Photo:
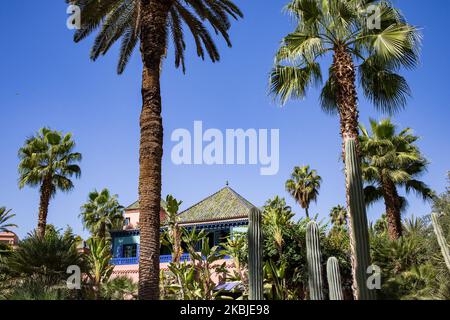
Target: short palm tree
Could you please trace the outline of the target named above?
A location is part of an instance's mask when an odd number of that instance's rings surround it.
[[[37,230],[40,237],[45,235],[48,210],[50,199],[59,191],[68,192],[74,188],[73,182],[70,178],[74,177],[78,178],[81,174],[81,168],[76,164],[80,162],[82,157],[80,153],[74,152],[75,144],[70,133],[66,134],[43,127],[40,131],[26,140],[24,145],[19,151],[19,187],[22,188],[27,185],[40,188],[40,200]]]
[[[7,210],[6,207],[0,207],[0,233],[3,232],[11,232],[10,228],[13,228],[18,226],[14,224],[8,222],[9,220],[15,217],[15,214],[11,214],[11,210]]]
[[[137,284],[131,279],[126,276],[119,276],[111,279],[102,286],[102,298],[109,300],[129,300],[135,297],[137,290]]]
[[[347,224],[347,209],[344,207],[340,205],[333,207],[330,212],[331,223],[335,226],[339,227],[343,226]]]
[[[229,17],[242,17],[241,10],[230,0],[119,0],[65,0],[81,8],[82,28],[75,33],[74,40],[78,42],[100,28],[91,52],[91,59],[96,60],[99,56],[107,53],[114,43],[122,39],[117,73],[122,73],[134,49],[139,42],[143,66],[142,79],[142,107],[140,121],[140,158],[139,193],[141,250],[139,266],[139,299],[159,299],[159,293],[160,207],[161,189],[161,165],[163,150],[163,127],[161,115],[162,106],[161,102],[160,79],[163,60],[166,56],[170,36],[175,52],[175,65],[185,70],[184,55],[186,26],[194,38],[197,54],[203,59],[207,54],[214,63],[220,59],[218,50],[205,24],[209,23],[216,33],[220,33],[230,47],[231,45],[228,32],[231,25]]]
[[[407,194],[412,191],[419,195],[425,200],[431,200],[433,196],[432,190],[423,182],[417,179],[427,170],[427,161],[421,154],[415,143],[419,138],[411,133],[411,129],[407,128],[398,133],[395,126],[390,119],[383,120],[378,123],[371,119],[370,121],[371,131],[371,135],[363,125],[360,126],[361,130],[360,143],[362,155],[363,172],[363,176],[368,185],[365,188],[366,205],[369,205],[381,199],[384,199],[388,226],[388,234],[391,239],[398,239],[402,234],[401,210],[406,206],[406,199],[399,195],[398,188],[404,188]]]
[[[50,286],[61,284],[67,280],[67,268],[72,265],[79,266],[82,272],[86,272],[86,266],[80,253],[77,251],[75,238],[71,237],[66,237],[56,232],[48,232],[43,238],[34,231],[21,241],[17,248],[3,261],[4,265],[0,260],[0,267],[5,268],[5,272],[9,274],[15,279],[24,279],[33,277],[37,277]]]
[[[89,230],[93,236],[104,239],[109,235],[109,231],[123,226],[123,208],[119,203],[117,195],[111,195],[109,189],[103,189],[100,193],[96,190],[88,194],[88,202],[82,206],[80,215],[82,219],[85,228]]]
[[[310,170],[310,166],[305,166],[301,167],[295,167],[291,175],[291,179],[287,180],[285,185],[287,190],[290,194],[299,204],[305,211],[306,217],[310,218],[309,217],[309,207],[311,202],[317,200],[322,179],[318,174],[316,170]]]
[[[343,146],[348,145],[350,149],[354,144],[358,154],[358,127],[357,84],[359,83],[363,93],[380,111],[393,112],[405,107],[410,90],[406,80],[397,73],[402,67],[413,68],[418,64],[420,41],[420,34],[417,28],[407,23],[405,17],[388,0],[292,0],[285,9],[298,21],[295,31],[284,38],[275,60],[275,64],[270,77],[270,91],[284,103],[291,98],[304,98],[309,88],[323,83],[320,59],[323,63],[332,62],[328,69],[329,73],[321,92],[320,105],[325,112],[340,115],[340,130],[343,141]],[[347,205],[351,224],[358,224],[351,227],[354,285],[355,298],[373,299],[373,294],[366,289],[366,268],[370,265],[370,258],[366,251],[356,249],[368,247],[367,218],[365,212],[359,214],[350,208],[364,208],[364,204],[350,193],[350,176],[346,170],[346,179]],[[361,160],[357,156],[346,164],[354,163],[357,168]],[[362,232],[353,232],[357,229]]]

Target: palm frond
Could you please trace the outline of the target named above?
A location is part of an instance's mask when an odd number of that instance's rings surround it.
[[[322,77],[319,63],[306,63],[305,65],[296,67],[277,65],[272,71],[270,78],[270,93],[279,98],[282,104],[286,103],[289,99],[293,98],[297,99],[305,97],[308,86],[318,84],[322,81]]]
[[[359,80],[363,90],[364,95],[373,103],[376,108],[383,112],[392,114],[404,108],[407,102],[407,98],[411,96],[411,91],[406,79],[394,72],[389,65],[384,65],[376,57],[372,56],[364,61],[359,67]]]
[[[118,74],[123,73],[128,62],[140,39],[141,31],[141,15],[140,11],[141,1],[137,0],[66,0],[70,3],[81,7],[82,23],[81,29],[75,32],[74,39],[77,42],[84,39],[98,29],[91,52],[91,60],[95,60],[101,55],[105,55],[116,42],[121,41],[119,59],[117,69]],[[230,18],[237,19],[244,16],[239,8],[229,0],[174,0],[168,9],[168,15],[166,28],[169,32],[166,39],[167,44],[170,35],[174,46],[176,67],[182,66],[183,73],[185,71],[184,52],[186,48],[183,29],[183,25],[187,26],[193,36],[198,56],[204,59],[207,53],[214,63],[220,59],[219,53],[215,44],[205,23],[206,21],[216,34],[220,34],[227,44],[231,46],[229,31],[231,25]]]

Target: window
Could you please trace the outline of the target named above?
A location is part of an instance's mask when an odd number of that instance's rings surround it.
[[[211,233],[208,233],[207,237],[209,246],[211,249],[214,245],[215,247],[215,234],[214,232],[210,232]]]
[[[132,258],[137,256],[137,244],[126,244],[128,245],[123,245],[123,257],[126,258]]]
[[[164,245],[161,245],[160,254],[161,255],[171,255],[171,251],[169,247]]]
[[[215,241],[214,245],[220,246],[219,247],[220,249],[224,249],[223,248],[221,245],[226,242],[227,239],[230,235],[230,229],[222,229],[215,232]]]
[[[230,233],[231,233],[230,229],[223,229],[219,231],[218,238],[219,243],[223,243],[226,242],[227,238],[230,237]]]
[[[130,219],[128,216],[126,219],[125,217],[124,224],[126,226],[128,226],[130,223]]]

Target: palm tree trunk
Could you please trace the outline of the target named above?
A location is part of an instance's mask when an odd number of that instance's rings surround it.
[[[367,249],[369,245],[367,219],[362,191],[362,181],[352,181],[347,168],[345,172],[346,178],[346,199],[349,216],[349,232],[350,236],[351,258],[353,281],[353,290],[355,299],[374,299],[374,294],[367,287],[366,281],[367,277],[366,271],[370,263],[370,254]],[[343,149],[345,150],[346,141],[351,140],[356,142],[356,159],[350,159],[356,164],[356,168],[360,167],[358,136],[358,111],[357,107],[356,76],[355,68],[352,57],[345,46],[335,46],[334,51],[332,74],[337,88],[336,97],[339,110],[340,120],[340,129],[343,140]],[[359,191],[359,197],[353,197],[351,190]],[[357,208],[360,210],[355,210],[351,208]],[[345,162],[345,152],[343,158]]]
[[[309,208],[307,207],[306,206],[305,211],[306,217],[309,218]]]
[[[358,126],[358,121],[359,113],[357,107],[357,95],[355,83],[356,81],[356,76],[355,69],[351,55],[346,49],[345,47],[336,47],[333,62],[333,75],[337,85],[337,103],[339,108],[340,122],[340,128],[343,141],[350,138],[357,140],[359,135]]]
[[[177,222],[175,229],[176,227],[176,235],[175,239],[176,243],[176,250],[177,254],[176,261],[179,262],[180,262],[182,254],[181,241],[181,230]]]
[[[46,229],[46,223],[48,212],[49,204],[52,193],[52,180],[51,176],[47,176],[44,180],[41,186],[40,191],[40,201],[38,219],[38,223],[37,230],[39,238],[44,238]]]
[[[173,249],[172,258],[172,262],[175,263],[179,263],[181,259],[181,246],[180,229],[177,223],[175,223],[175,224],[172,228],[171,234]]]
[[[161,188],[161,166],[163,150],[163,130],[161,114],[160,71],[162,59],[165,51],[167,34],[166,29],[167,18],[171,2],[164,0],[141,0],[140,4],[141,20],[141,53],[143,64],[142,87],[142,109],[140,119],[140,155],[139,162],[140,166],[139,185],[140,233],[139,286],[139,299],[152,300],[159,300],[159,285],[160,269],[159,265],[160,243],[160,210]]]
[[[387,178],[382,178],[382,187],[385,204],[388,227],[388,234],[390,239],[393,240],[399,239],[402,235],[401,211],[401,207],[397,190],[395,184],[391,180]]]
[[[105,240],[106,238],[106,225],[105,223],[101,223],[100,229],[99,232],[99,238]]]

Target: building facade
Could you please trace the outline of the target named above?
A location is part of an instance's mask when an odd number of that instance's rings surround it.
[[[210,246],[218,245],[228,237],[233,237],[234,234],[239,233],[246,232],[248,224],[248,217],[250,211],[254,206],[230,187],[227,186],[197,203],[179,214],[179,225],[189,231],[195,228],[196,231],[207,230]],[[135,203],[126,208],[124,213],[125,223],[123,230],[111,231],[112,243],[112,250],[113,258],[111,262],[114,266],[113,276],[125,275],[137,281],[139,270],[138,266],[140,249],[139,212],[139,202]],[[170,252],[167,248],[162,247],[160,254],[160,266],[161,270],[167,270],[168,265],[172,259]],[[160,216],[161,220],[161,231],[165,231],[166,212],[161,208]],[[189,254],[183,253],[181,261],[189,261]],[[232,260],[226,259],[227,266],[232,267]],[[164,202],[162,202],[160,207],[164,208]]]
[[[19,239],[17,235],[13,232],[1,232],[0,235],[0,243],[3,244],[10,246],[13,248],[14,248],[18,245],[19,241]]]

